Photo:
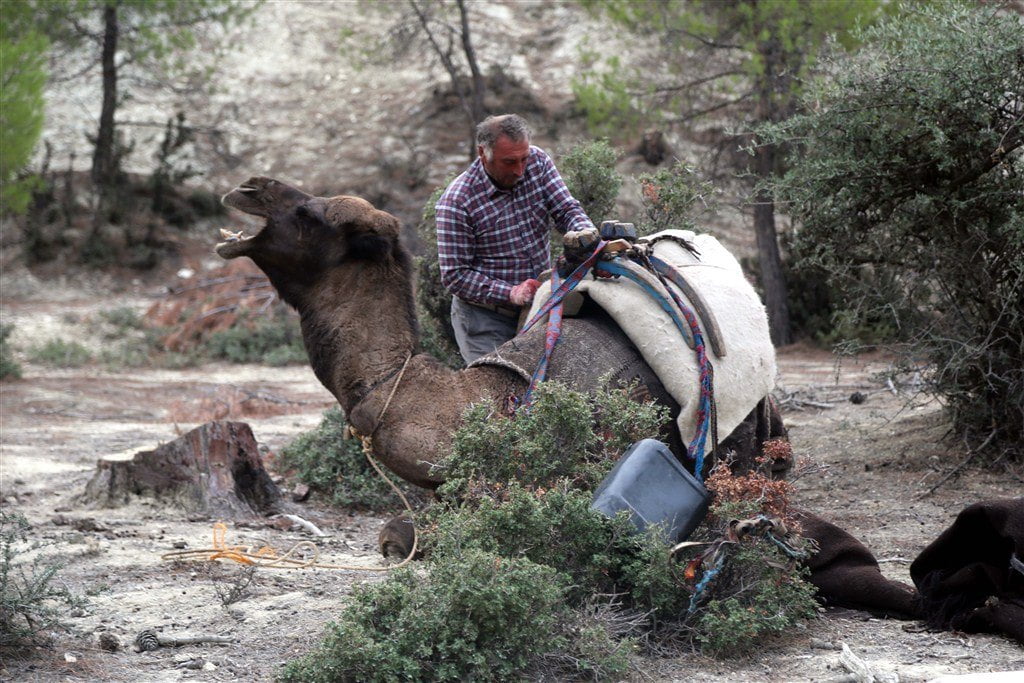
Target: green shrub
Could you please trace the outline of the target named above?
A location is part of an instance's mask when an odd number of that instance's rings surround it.
[[[696,230],[696,217],[713,213],[717,208],[717,199],[713,185],[700,177],[694,169],[681,162],[677,162],[673,166],[661,169],[652,174],[641,174],[637,179],[640,183],[643,212],[637,226],[638,234],[645,235],[668,229]]]
[[[501,498],[484,498],[476,505],[464,505],[456,509],[435,508],[436,519],[425,539],[426,552],[443,556],[458,552],[460,548],[474,548],[508,557],[525,557],[535,562],[553,565],[571,577],[574,596],[579,603],[596,587],[607,593],[612,590],[611,579],[605,577],[608,567],[614,563],[611,556],[617,535],[627,536],[626,527],[613,525],[600,513],[591,509],[592,495],[587,491],[553,489],[542,492],[528,491],[514,481],[500,491]],[[552,552],[558,552],[557,563],[553,562]]]
[[[616,679],[625,675],[641,631],[655,629],[673,643],[686,642],[720,655],[736,651],[737,639],[729,640],[731,624],[747,639],[778,632],[814,612],[813,590],[772,545],[748,543],[730,557],[717,580],[711,583],[692,614],[687,611],[693,589],[658,533],[637,534],[625,513],[611,519],[592,509],[592,491],[628,444],[656,433],[665,416],[662,408],[630,401],[631,388],[606,390],[591,399],[552,382],[539,385],[530,411],[520,409],[514,419],[492,414],[482,406],[471,407],[442,466],[450,482],[443,487],[449,503],[437,501],[418,515],[417,526],[428,559],[420,571],[404,568],[379,584],[359,589],[316,651],[286,667],[284,681],[487,680],[558,678]],[[721,537],[721,529],[702,525],[699,537],[709,541]],[[721,514],[761,509],[752,503],[722,507]],[[341,430],[340,414],[334,415],[331,429]]]
[[[505,680],[522,675],[537,658],[564,645],[557,623],[566,581],[553,569],[522,558],[512,559],[476,550],[468,550],[458,555],[447,555],[430,562],[424,574],[407,568],[394,572],[382,583],[358,587],[342,618],[328,626],[328,635],[317,651],[288,665],[282,677],[286,681],[387,681],[410,680],[454,681],[461,680]]]
[[[755,539],[744,543],[730,556],[714,587],[714,598],[706,603],[697,620],[698,638],[704,651],[713,656],[742,656],[748,654],[749,643],[757,642],[770,635],[778,635],[803,620],[811,618],[816,614],[815,587],[804,580],[808,570],[799,570],[790,566],[793,562],[765,539]]]
[[[135,309],[128,306],[124,306],[112,309],[106,309],[99,312],[99,318],[109,328],[104,331],[105,338],[112,339],[122,337],[131,332],[145,329],[143,318]]]
[[[529,412],[521,410],[515,417],[492,416],[489,405],[479,404],[471,407],[453,438],[451,456],[442,462],[441,469],[446,481],[440,492],[448,494],[461,494],[471,479],[482,476],[487,482],[508,482],[514,480],[526,486],[550,485],[554,479],[562,477],[582,477],[586,483],[593,483],[596,474],[591,465],[588,451],[595,449],[598,439],[593,430],[590,404],[584,396],[553,381],[538,386],[535,393],[535,401]]]
[[[615,168],[617,153],[605,139],[580,143],[561,159],[559,169],[571,193],[581,204],[584,211],[595,225],[600,225],[601,221],[614,218],[612,214],[618,194],[622,184],[622,179]]]
[[[601,53],[584,47],[580,53],[581,67],[571,85],[575,100],[573,109],[585,116],[588,130],[592,133],[609,137],[617,141],[625,140],[639,132],[645,114],[640,109],[638,99],[632,92],[636,82],[617,56],[602,58]]]
[[[39,639],[48,631],[65,628],[60,619],[60,606],[80,606],[81,600],[72,595],[66,588],[54,586],[54,581],[61,568],[59,563],[38,558],[28,563],[19,561],[18,556],[39,546],[30,544],[28,537],[29,523],[22,515],[0,509],[0,646],[21,646]]]
[[[345,439],[343,434],[346,424],[340,408],[334,407],[324,413],[321,423],[312,431],[301,435],[286,446],[280,453],[280,468],[294,470],[297,477],[313,489],[328,495],[332,504],[342,506],[354,505],[372,509],[394,508],[400,501],[389,486],[369,464],[363,452],[360,440],[353,438]]]
[[[209,357],[236,363],[258,363],[275,366],[309,363],[297,321],[287,316],[274,316],[250,321],[244,321],[230,328],[213,333],[204,342],[200,353]]]
[[[21,377],[21,367],[14,359],[8,339],[15,327],[10,324],[0,325],[0,379],[16,379]]]
[[[835,58],[825,66],[833,76],[806,90],[807,113],[762,129],[760,144],[791,144],[790,170],[771,188],[793,218],[796,243],[803,261],[826,272],[849,329],[878,329],[907,369],[923,370],[928,389],[948,406],[954,426],[968,444],[986,444],[993,458],[1008,454],[1024,460],[1024,284],[1024,155],[1018,94],[1024,81],[1024,37],[1018,17],[978,3],[925,4],[887,19],[861,33],[865,47],[852,58]]]
[[[458,497],[464,496],[471,481],[481,479],[487,482],[508,482],[514,480],[528,487],[551,486],[560,478],[570,479],[579,488],[592,489],[600,482],[625,447],[636,440],[658,434],[667,417],[667,410],[653,403],[636,403],[628,399],[632,387],[607,388],[590,398],[557,382],[544,382],[536,388],[531,409],[518,411],[514,418],[491,414],[488,406],[481,404],[470,407],[454,436],[451,454],[439,465],[446,481],[438,493]]]
[[[68,342],[61,338],[54,338],[40,346],[32,347],[29,351],[29,357],[35,362],[45,365],[63,368],[77,368],[92,362],[92,354],[86,347],[74,341]]]

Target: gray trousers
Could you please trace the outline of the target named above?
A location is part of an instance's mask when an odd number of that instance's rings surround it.
[[[451,307],[451,320],[460,353],[467,364],[488,353],[515,336],[519,319],[511,317],[470,304],[453,295]]]

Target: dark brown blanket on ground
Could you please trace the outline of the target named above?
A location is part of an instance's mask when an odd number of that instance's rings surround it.
[[[910,574],[919,592],[923,616],[932,626],[969,632],[993,632],[1006,634],[1024,644],[1024,497],[979,502],[964,509],[949,528],[920,553],[910,568]]]
[[[873,555],[861,542],[839,527],[807,511],[799,511],[796,516],[802,528],[801,535],[816,541],[821,549],[806,562],[810,582],[818,588],[818,597],[824,604],[864,610],[876,614],[907,619],[920,618],[939,629],[1000,633],[1024,643],[1024,498],[983,501],[965,508],[950,527],[920,553],[910,567],[910,574],[918,590],[883,576]]]

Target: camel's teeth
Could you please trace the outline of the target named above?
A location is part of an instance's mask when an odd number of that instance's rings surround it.
[[[238,241],[243,238],[243,231],[233,232],[221,227],[220,232],[221,237],[230,242]]]

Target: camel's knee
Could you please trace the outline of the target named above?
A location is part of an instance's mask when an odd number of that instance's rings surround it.
[[[398,561],[405,560],[413,551],[415,540],[415,529],[413,521],[407,514],[401,514],[388,521],[379,533],[378,546],[381,553],[387,559]],[[421,559],[422,551],[417,549],[413,559]]]

